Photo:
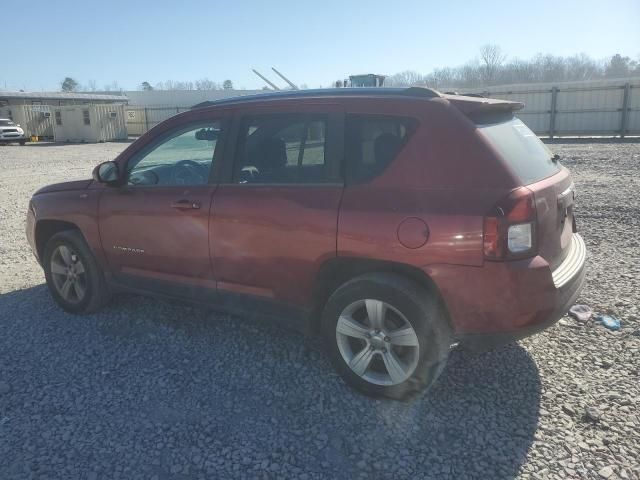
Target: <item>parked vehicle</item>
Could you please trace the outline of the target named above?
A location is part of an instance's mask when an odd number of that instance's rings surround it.
[[[11,119],[0,118],[0,144],[18,143],[22,146],[24,146],[26,142],[26,138],[24,134],[24,131],[19,124],[14,123]]]
[[[92,179],[47,186],[34,194],[27,213],[27,238],[44,271],[53,300],[70,313],[89,313],[105,304],[113,292],[130,291],[189,300],[233,312],[283,320],[304,332],[323,334],[336,369],[348,384],[369,394],[403,399],[432,385],[446,363],[451,346],[457,343],[478,350],[494,347],[540,331],[562,317],[577,296],[584,281],[585,245],[577,231],[573,213],[574,189],[569,173],[546,147],[514,114],[521,103],[442,94],[428,89],[368,89],[362,88],[278,93],[203,103],[158,125],[127,148],[116,159],[96,166]]]

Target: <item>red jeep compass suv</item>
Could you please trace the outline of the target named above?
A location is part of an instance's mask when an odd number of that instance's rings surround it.
[[[476,349],[492,347],[537,332],[560,318],[578,295],[584,279],[585,245],[576,230],[573,214],[574,188],[569,173],[546,147],[513,113],[522,103],[444,94],[421,88],[400,89],[344,89],[277,93],[203,103],[154,127],[113,160],[96,166],[92,179],[48,186],[35,193],[28,208],[27,237],[44,270],[52,298],[69,313],[92,312],[104,304],[112,293],[124,290],[189,300],[233,312],[285,320],[302,331],[322,333],[336,369],[347,383],[369,394],[401,398],[430,386],[445,364],[451,345],[458,342]]]

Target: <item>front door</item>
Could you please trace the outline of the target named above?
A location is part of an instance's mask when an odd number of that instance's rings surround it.
[[[211,240],[219,291],[250,295],[297,307],[309,307],[315,277],[321,264],[336,255],[336,235],[338,211],[343,188],[340,172],[340,154],[342,142],[341,115],[335,106],[315,106],[304,108],[305,114],[288,112],[281,110],[241,116],[236,119],[236,138],[233,171],[216,190],[211,227]]]
[[[168,289],[168,293],[189,296],[215,290],[215,282],[209,252],[208,231],[212,197],[216,187],[211,172],[221,153],[219,146],[222,133],[221,121],[199,121],[184,123],[169,129],[155,141],[130,157],[126,164],[126,182],[122,187],[105,188],[100,197],[99,212],[100,234],[108,262],[116,280],[129,286],[150,290]]]

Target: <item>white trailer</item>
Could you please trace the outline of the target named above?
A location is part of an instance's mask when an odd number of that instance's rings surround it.
[[[124,104],[106,104],[104,105],[81,105],[52,107],[54,126],[54,141],[59,142],[102,142],[120,140],[127,140],[127,135]]]

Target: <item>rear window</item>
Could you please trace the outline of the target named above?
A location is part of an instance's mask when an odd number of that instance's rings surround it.
[[[515,117],[508,121],[500,123],[478,125],[479,129],[489,140],[494,147],[510,165],[521,180],[525,185],[537,182],[558,172],[560,168],[559,164],[552,161],[553,154],[541,140],[520,120]]]
[[[348,115],[346,120],[345,139],[345,148],[347,160],[347,179],[350,184],[366,182],[381,174],[392,162],[405,144],[415,127],[415,120],[403,117],[372,115]]]

